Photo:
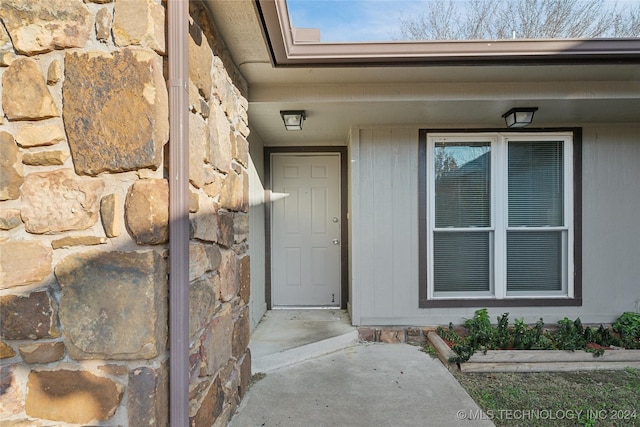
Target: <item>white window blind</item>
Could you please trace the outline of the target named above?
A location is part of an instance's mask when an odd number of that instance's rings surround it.
[[[572,244],[571,211],[571,163],[566,157],[571,155],[571,138],[569,134],[532,133],[531,134],[485,133],[475,137],[471,134],[429,135],[427,141],[430,216],[429,221],[430,246],[428,269],[430,287],[428,291],[431,298],[467,297],[494,298],[569,296],[572,266],[569,261]]]
[[[434,292],[489,292],[491,284],[490,267],[491,257],[490,232],[445,232],[434,232]]]
[[[508,143],[508,227],[527,227],[527,231],[515,231],[511,230],[507,232],[507,292],[561,291],[563,286],[562,273],[563,254],[562,231],[549,230],[550,227],[564,227],[564,165],[562,141],[517,141]]]
[[[563,146],[562,141],[524,141],[522,142],[508,142],[508,210],[510,227],[521,226],[529,227],[552,226],[563,226],[564,175]]]
[[[491,151],[489,142],[450,142],[436,142],[434,149],[435,206],[434,255],[434,292],[489,292],[491,287],[491,267],[492,251],[490,243],[491,233],[488,229],[491,225]]]

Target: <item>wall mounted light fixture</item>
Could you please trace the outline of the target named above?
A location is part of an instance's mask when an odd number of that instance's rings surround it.
[[[509,128],[520,128],[524,127],[528,125],[532,122],[534,115],[535,111],[537,111],[539,107],[525,107],[521,108],[512,108],[501,116],[505,119],[506,125]]]
[[[302,126],[306,116],[305,110],[286,110],[284,111],[280,111],[280,114],[283,120],[286,130],[302,130]]]

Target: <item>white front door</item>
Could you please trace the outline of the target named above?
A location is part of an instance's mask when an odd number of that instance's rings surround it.
[[[302,154],[273,154],[271,171],[272,189],[272,247],[271,251],[272,279],[271,284],[273,307],[300,306],[340,306],[341,286],[341,257],[340,159],[339,154],[306,155]]]

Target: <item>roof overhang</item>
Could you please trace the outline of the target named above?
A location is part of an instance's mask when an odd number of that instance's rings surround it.
[[[617,123],[623,126],[636,126],[640,121],[640,40],[633,41],[632,46],[626,41],[617,56],[596,55],[589,59],[560,57],[557,63],[546,57],[518,61],[506,54],[497,64],[486,58],[470,57],[442,58],[410,59],[407,54],[396,53],[374,60],[361,55],[357,60],[328,53],[325,58],[286,57],[301,52],[306,48],[326,49],[315,45],[313,32],[291,29],[286,18],[273,13],[286,4],[280,0],[204,0],[235,64],[247,81],[251,137],[261,139],[265,145],[322,145],[345,144],[352,128],[374,126],[397,127],[493,128],[504,126],[503,113],[513,107],[534,106],[539,108],[532,127],[559,127]],[[285,131],[280,114],[280,110],[305,110],[307,117],[303,130],[298,132]],[[266,26],[266,9],[276,18],[277,26]],[[290,44],[296,39],[293,51],[285,49],[284,40],[288,33]],[[282,18],[287,25],[280,26]]]
[[[525,64],[544,64],[600,62],[640,62],[640,39],[635,38],[623,39],[581,39],[547,40],[427,41],[401,41],[366,43],[326,43],[298,37],[299,29],[292,28],[285,0],[255,0],[258,12],[262,21],[266,38],[270,48],[273,64],[277,66],[392,65],[448,65],[491,64],[495,65],[520,63]]]

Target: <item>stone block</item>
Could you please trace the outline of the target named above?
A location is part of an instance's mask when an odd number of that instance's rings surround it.
[[[123,395],[123,390],[121,385],[107,378],[97,376],[87,371],[79,371],[62,369],[55,371],[33,371],[29,374],[27,386],[28,390],[26,397],[26,414],[31,417],[76,424],[85,424],[95,420],[101,421],[109,419],[114,415]]]
[[[14,340],[32,340],[48,338],[55,338],[60,336],[56,323],[56,315],[53,301],[48,292],[44,290],[31,292],[28,296],[8,295],[0,297],[0,335],[3,339]]]
[[[189,181],[197,188],[202,188],[207,184],[213,182],[216,178],[212,167],[208,165],[209,149],[209,134],[206,123],[202,118],[195,114],[189,114]]]
[[[189,29],[190,36],[188,42],[189,70],[189,77],[199,92],[207,102],[211,97],[213,84],[211,74],[213,55],[212,51],[201,29],[196,22],[190,22]]]
[[[201,358],[202,362],[200,372],[200,376],[211,376],[227,364],[232,355],[233,316],[229,305],[226,303],[212,320],[202,340],[201,353]]]
[[[206,245],[207,256],[209,257],[211,269],[214,270],[218,269],[221,263],[222,258],[221,251],[219,246],[214,244]]]
[[[48,342],[46,343],[37,343],[21,345],[19,347],[20,354],[24,363],[31,364],[45,364],[57,361],[63,358],[65,352],[65,348],[63,342]]]
[[[101,198],[100,211],[100,215],[105,235],[110,238],[117,237],[121,234],[122,222],[120,215],[120,210],[121,202],[120,197],[116,194],[110,194]]]
[[[49,65],[47,72],[47,81],[46,79],[48,85],[55,85],[61,80],[62,76],[62,70],[59,59],[54,59]]]
[[[111,53],[97,52],[68,52],[65,61],[65,79],[63,85],[64,108],[63,113],[71,153],[77,174],[96,175],[102,172],[121,172],[147,168],[155,170],[161,165],[163,146],[168,141],[168,96],[163,73],[162,58],[148,50],[137,48],[128,48]]]
[[[20,53],[30,56],[37,53],[49,52],[55,49],[76,48],[84,47],[90,34],[93,21],[93,17],[82,0],[49,0],[45,2],[17,0],[3,0],[0,4],[0,17],[12,39],[15,50]]]
[[[244,242],[248,240],[249,232],[249,215],[244,212],[238,212],[234,214],[234,243],[240,243]]]
[[[217,376],[208,389],[197,410],[196,414],[189,419],[190,426],[199,427],[212,426],[218,417],[222,413],[225,397],[220,378]]]
[[[113,17],[111,12],[106,8],[102,8],[96,13],[95,24],[96,34],[96,38],[101,41],[107,41],[111,36],[111,32]]]
[[[406,342],[406,333],[404,329],[400,329],[382,328],[380,332],[380,336],[379,338],[380,342],[387,343],[402,343]]]
[[[98,219],[99,201],[105,184],[101,180],[78,178],[71,170],[65,169],[51,172],[40,172],[27,175],[21,188],[22,206],[21,213],[25,226],[26,231],[36,234],[51,234],[73,230],[84,230],[94,225]]]
[[[5,359],[15,357],[16,353],[13,348],[4,342],[5,341],[0,341],[0,359]]]
[[[216,311],[218,291],[215,286],[213,275],[195,281],[190,285],[189,302],[189,335],[192,339],[210,322]]]
[[[240,135],[234,135],[233,140],[233,158],[241,164],[246,168],[249,166],[249,144],[247,140],[244,136]]]
[[[163,6],[153,0],[115,0],[114,17],[112,29],[116,45],[123,47],[134,45],[138,45],[152,49],[161,54],[165,54],[165,10]]]
[[[189,242],[189,282],[201,277],[206,272],[211,270],[210,262],[206,250],[204,243],[194,242]]]
[[[23,169],[20,157],[20,153],[12,135],[7,132],[1,131],[0,134],[0,200],[14,200],[18,198],[20,194],[20,187],[23,182]]]
[[[200,210],[195,214],[190,215],[191,223],[194,233],[192,238],[207,242],[215,242],[218,237],[218,217],[217,212],[218,208],[216,203],[211,198],[207,198],[200,204]]]
[[[20,214],[20,209],[0,209],[0,230],[10,230],[22,224],[22,220]],[[2,263],[0,260],[0,266]]]
[[[134,183],[129,190],[125,202],[125,218],[127,229],[136,242],[141,245],[151,245],[162,244],[168,242],[169,234],[168,218],[169,210],[169,189],[167,180],[161,179],[150,179],[146,180],[139,180]]]
[[[248,306],[245,305],[240,308],[237,315],[234,319],[232,354],[236,359],[240,359],[244,354],[248,347],[250,338],[250,332],[249,311]]]
[[[150,426],[167,427],[169,422],[168,411],[169,406],[168,397],[169,397],[167,364],[165,361],[158,370],[150,367],[142,367],[134,369],[129,373],[128,388],[128,421],[130,426]]]
[[[15,371],[16,371],[17,364],[9,365],[4,364],[0,366],[0,420],[5,420],[24,411],[24,391],[21,382],[19,381]],[[30,426],[29,424],[25,424],[25,426]]]
[[[232,148],[230,138],[231,131],[229,122],[224,111],[218,104],[211,107],[210,114],[208,121],[209,131],[209,144],[210,152],[208,156],[208,160],[211,165],[218,170],[227,174],[230,170],[232,158]]]
[[[239,295],[241,299],[245,304],[249,304],[250,292],[250,257],[247,255],[241,257],[238,263]]]
[[[168,309],[167,304],[167,261],[155,251],[119,252],[88,251],[67,256],[55,268],[55,274],[62,288],[59,316],[65,331],[65,341],[69,355],[74,359],[106,359],[113,360],[152,359],[166,350]]]
[[[65,136],[64,129],[58,125],[42,125],[27,123],[18,130],[15,138],[18,145],[24,148],[55,145],[65,140]]]
[[[231,250],[225,250],[221,252],[221,263],[218,269],[219,271],[221,283],[220,298],[223,301],[231,301],[238,293],[237,266],[237,258],[235,253]]]
[[[243,357],[238,363],[240,367],[240,380],[239,397],[242,399],[248,389],[252,374],[251,373],[251,351],[248,347]]]
[[[25,152],[23,155],[23,164],[33,166],[50,166],[63,165],[69,156],[69,153],[59,150],[52,150],[48,151]]]
[[[229,248],[233,247],[234,239],[234,217],[233,212],[229,212],[221,209],[218,213],[219,228],[218,237],[218,242],[222,247]]]
[[[190,189],[189,194],[189,211],[190,213],[194,213],[198,212],[199,208],[199,194],[196,192]]]
[[[232,211],[246,211],[244,207],[244,179],[246,175],[245,173],[239,174],[235,172],[231,171],[226,177],[224,181],[220,195],[220,207]]]
[[[77,246],[91,246],[105,244],[107,243],[107,239],[105,237],[91,236],[68,236],[61,239],[54,240],[50,243],[53,249],[67,248]]]
[[[27,241],[5,240],[0,242],[0,289],[4,289],[41,282],[51,273],[52,267],[52,250],[41,243],[37,241]]]
[[[38,120],[60,116],[59,111],[50,93],[43,76],[39,70],[35,61],[25,58],[15,59],[2,75],[2,106],[6,116],[10,120]]]
[[[359,327],[358,330],[359,340],[367,342],[376,342],[377,340],[378,332],[375,328],[363,327]]]

